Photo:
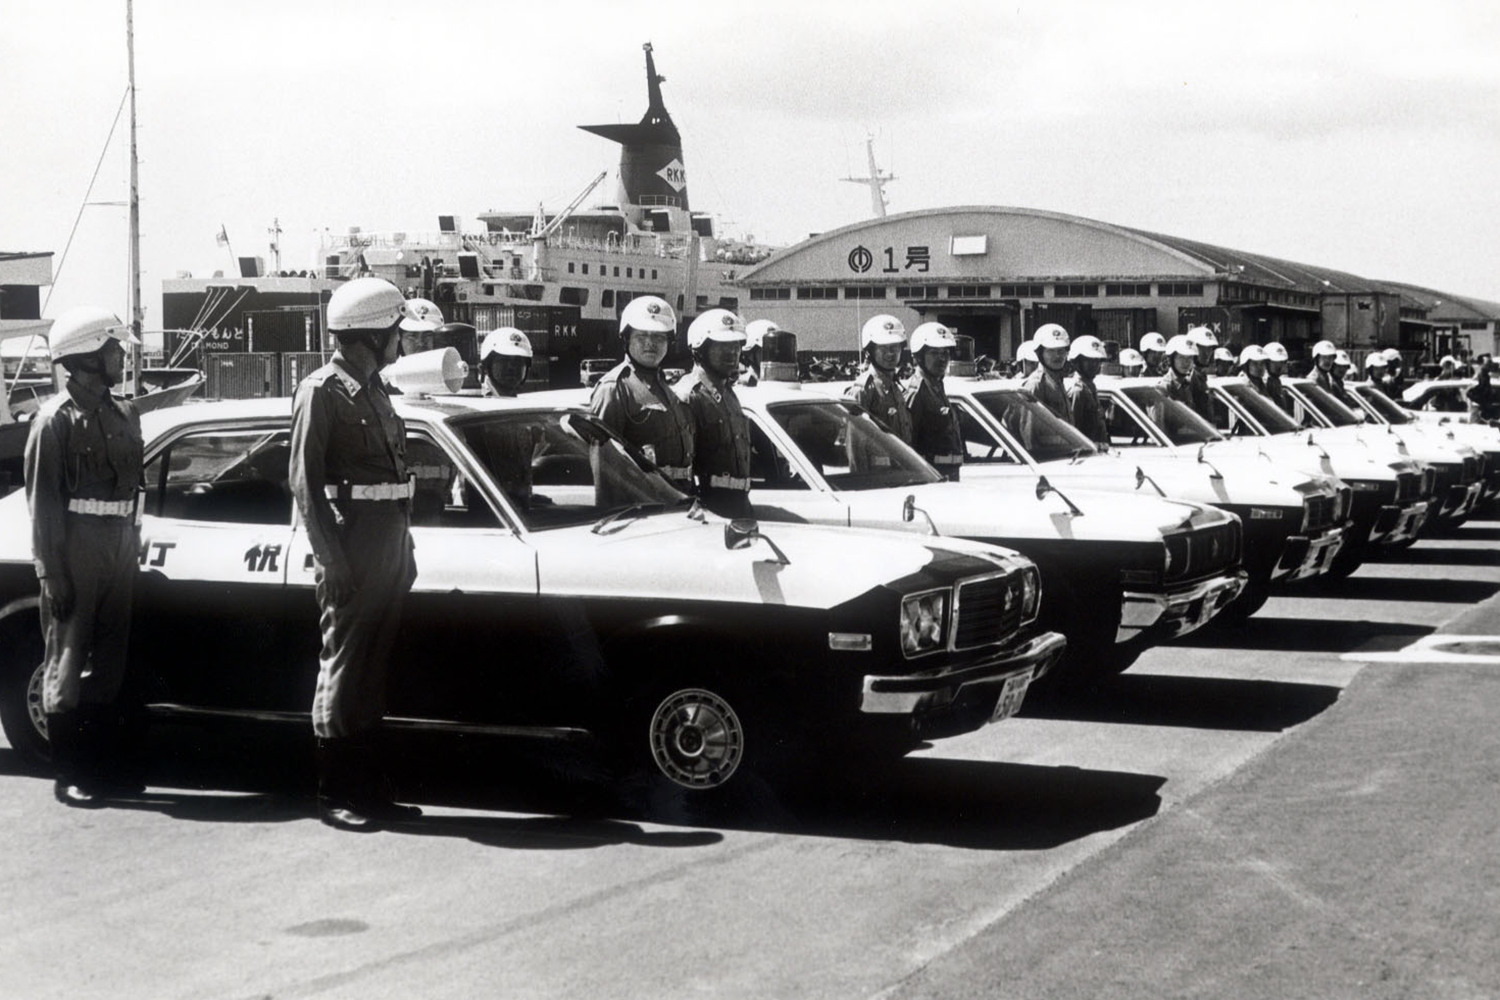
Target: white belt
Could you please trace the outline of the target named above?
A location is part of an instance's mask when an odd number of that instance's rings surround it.
[[[945,465],[962,464],[964,459],[963,455],[936,455],[931,460],[932,464],[937,465]]]
[[[750,490],[750,481],[748,477],[738,477],[723,475],[710,475],[708,479],[708,485],[712,488],[719,488],[741,490]]]
[[[135,510],[135,500],[108,501],[81,499],[75,498],[68,500],[68,508],[69,512],[100,516],[129,517]]]
[[[415,494],[414,483],[409,480],[401,483],[355,484],[329,485],[325,487],[325,495],[332,500],[341,499],[341,493],[350,500],[393,501],[410,499]]]
[[[691,479],[692,471],[690,467],[677,467],[662,465],[658,465],[657,470],[668,479],[683,480]]]

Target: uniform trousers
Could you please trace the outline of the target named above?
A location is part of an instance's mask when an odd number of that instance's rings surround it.
[[[125,678],[133,592],[139,565],[139,535],[130,519],[71,513],[66,515],[67,534],[64,543],[64,561],[74,593],[74,605],[65,619],[56,619],[45,596],[40,606],[45,646],[43,708],[49,714],[71,711],[82,706],[111,705],[118,697]]]

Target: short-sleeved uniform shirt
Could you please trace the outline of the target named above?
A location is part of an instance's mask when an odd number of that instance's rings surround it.
[[[846,392],[846,396],[857,402],[889,430],[906,443],[911,444],[913,440],[913,428],[912,417],[901,386],[893,372],[885,372],[873,365],[868,365]]]
[[[1071,407],[1067,391],[1061,373],[1053,373],[1044,366],[1040,366],[1022,382],[1022,388],[1056,416],[1066,422],[1071,422]]]
[[[751,449],[748,420],[732,387],[727,381],[717,382],[699,365],[694,371],[677,382],[671,389],[691,413],[695,430],[693,470],[701,485],[710,485],[711,477],[724,476],[740,480],[749,480]]]
[[[628,358],[603,376],[594,388],[590,408],[605,424],[646,455],[670,481],[685,482],[690,480],[694,454],[694,432],[691,413],[666,384],[658,370],[640,369]]]

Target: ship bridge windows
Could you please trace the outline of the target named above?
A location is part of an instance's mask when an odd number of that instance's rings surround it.
[[[567,270],[569,274],[575,273],[575,263],[570,261],[567,266]]]
[[[615,292],[611,289],[602,290],[600,304],[601,308],[608,309],[614,308],[615,304]]]
[[[559,302],[564,305],[587,306],[589,298],[589,292],[588,288],[563,286],[559,292]]]
[[[749,297],[751,301],[764,300],[791,300],[791,287],[767,287],[765,288],[750,288]]]
[[[888,290],[886,286],[866,285],[859,286],[845,286],[844,295],[845,300],[886,299]]]
[[[838,289],[834,287],[814,286],[806,286],[797,288],[797,298],[808,300],[825,300],[838,298]]]

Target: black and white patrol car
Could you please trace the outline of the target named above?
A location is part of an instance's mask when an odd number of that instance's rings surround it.
[[[400,400],[416,493],[411,508],[418,577],[402,616],[389,701],[388,727],[603,742],[635,769],[695,790],[722,786],[749,765],[787,763],[791,755],[867,748],[898,755],[925,739],[968,732],[1016,712],[1030,682],[1056,663],[1066,639],[1036,626],[1041,580],[1033,562],[1009,550],[957,540],[727,520],[705,513],[654,474],[642,458],[584,411],[473,397]],[[319,641],[312,555],[288,489],[290,401],[272,399],[186,406],[146,415],[146,486],[131,660],[149,676],[151,714],[197,720],[305,721],[313,694]],[[46,755],[38,602],[24,492],[0,500],[0,709],[7,738],[23,755]]]

